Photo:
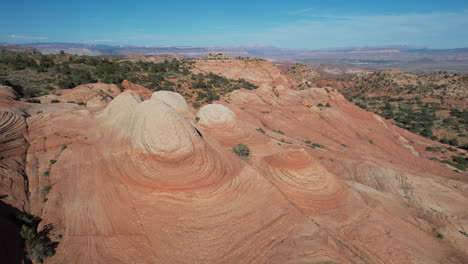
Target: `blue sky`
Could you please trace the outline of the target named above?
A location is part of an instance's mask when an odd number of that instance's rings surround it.
[[[160,46],[168,45],[183,46],[224,46],[247,45],[270,45],[287,48],[307,48],[311,49],[335,47],[399,45],[413,45],[443,48],[468,47],[468,1],[436,1],[432,0],[420,1],[403,1],[397,0],[385,2],[372,0],[336,1],[332,0],[286,1],[218,1],[133,1],[111,0],[98,1],[54,0],[31,1],[19,0],[2,0],[2,20],[0,28],[0,42],[15,43],[54,42],[66,42],[117,45]]]

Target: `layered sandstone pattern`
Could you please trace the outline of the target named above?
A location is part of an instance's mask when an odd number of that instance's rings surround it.
[[[339,207],[346,199],[349,191],[347,187],[333,175],[326,170],[319,162],[312,158],[304,148],[299,149],[290,149],[267,156],[263,159],[262,170],[263,174],[276,186],[284,193],[287,198],[305,213],[310,214],[324,213],[328,210]]]
[[[2,263],[16,263],[24,258],[22,251],[23,243],[19,234],[20,230],[18,226],[11,220],[14,215],[20,212],[29,210],[28,192],[28,184],[27,177],[25,173],[25,160],[28,146],[27,137],[27,124],[26,120],[27,114],[24,105],[17,101],[17,96],[12,88],[0,85],[0,235],[0,258]]]
[[[27,126],[26,119],[27,115],[21,103],[16,101],[16,94],[12,88],[4,86],[0,86],[0,174],[0,187],[2,199],[17,208],[23,209],[27,209],[27,183],[24,172],[25,158],[28,145],[27,140]]]

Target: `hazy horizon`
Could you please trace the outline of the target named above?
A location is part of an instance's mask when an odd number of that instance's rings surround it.
[[[75,42],[42,42],[20,43],[16,43],[0,42],[0,44],[9,45],[27,46],[46,45],[72,45],[95,46],[123,47],[151,48],[163,48],[167,47],[176,48],[223,48],[227,49],[244,48],[269,48],[297,50],[308,50],[312,51],[329,50],[367,49],[400,49],[404,48],[411,49],[464,49],[468,48],[468,44],[465,46],[445,48],[434,48],[429,46],[413,45],[396,44],[390,45],[370,46],[366,45],[360,46],[337,46],[333,47],[311,48],[288,48],[279,46],[258,44],[246,45],[241,44],[237,45],[224,46],[216,45],[199,45],[201,46],[186,45],[126,45],[115,43],[97,43]]]

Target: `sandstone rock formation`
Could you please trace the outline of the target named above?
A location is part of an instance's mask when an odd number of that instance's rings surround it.
[[[53,94],[42,96],[37,98],[43,103],[50,103],[54,100],[57,100],[61,103],[82,103],[89,108],[97,110],[102,110],[116,95],[120,93],[119,89],[116,85],[112,85],[100,83],[92,83],[80,85],[72,89],[66,89],[62,90],[59,94]]]
[[[225,126],[229,126],[229,123],[233,122],[237,119],[235,113],[225,106],[221,104],[210,104],[205,106],[200,109],[197,115],[200,119],[199,124],[212,127],[213,126],[218,126],[222,127]]]
[[[159,91],[152,94],[151,98],[152,100],[156,99],[164,102],[180,113],[188,112],[189,110],[187,103],[183,97],[183,96],[177,93],[169,91]]]
[[[27,181],[25,181],[24,168],[25,164],[24,160],[26,155],[27,147],[27,124],[26,120],[27,114],[20,102],[15,101],[16,95],[12,88],[5,86],[0,86],[0,175],[1,181],[0,183],[2,200],[17,208],[24,210],[27,209]]]
[[[125,79],[122,83],[123,88],[126,89],[132,90],[138,93],[142,98],[147,99],[151,97],[152,93],[150,90],[140,85],[132,83],[126,80]]]
[[[291,87],[291,82],[279,69],[270,62],[262,60],[252,59],[237,60],[231,59],[224,60],[198,60],[195,65],[195,68],[191,71],[194,73],[206,73],[210,72],[221,75],[227,78],[234,79],[239,79],[241,78],[257,85],[266,84],[273,86],[282,85],[287,87]]]

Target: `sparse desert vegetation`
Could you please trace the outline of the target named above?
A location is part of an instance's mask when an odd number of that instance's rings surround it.
[[[397,125],[421,136],[467,150],[468,144],[467,136],[468,132],[468,114],[466,94],[468,83],[468,74],[445,73],[419,74],[412,74],[392,70],[384,71],[368,72],[330,77],[325,76],[315,77],[308,82],[309,86],[326,87],[335,87],[349,100],[361,108],[376,113],[387,119],[391,120]],[[331,107],[331,104],[318,103],[317,107]],[[303,75],[294,77],[298,80],[303,80]],[[294,71],[288,71],[289,74],[298,74]],[[304,68],[302,72],[307,72]]]
[[[198,108],[202,105],[218,100],[223,95],[234,90],[242,88],[250,90],[259,87],[242,79],[229,79],[211,72],[204,74],[200,73],[196,74],[191,72],[195,60],[185,59],[179,59],[165,60],[159,63],[127,60],[118,56],[80,56],[67,54],[47,55],[32,53],[0,50],[0,84],[7,85],[13,87],[19,96],[32,103],[41,103],[36,97],[51,94],[58,94],[61,89],[70,89],[82,84],[94,83],[99,82],[120,85],[124,79],[133,83],[142,85],[154,91],[164,90],[180,92],[185,98],[193,103],[194,108]],[[59,99],[53,99],[50,103],[59,103]],[[77,104],[84,105],[83,101]]]

